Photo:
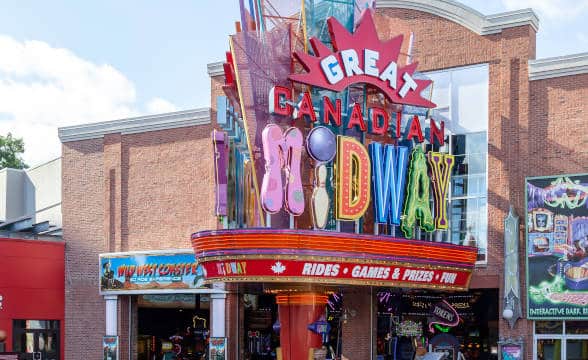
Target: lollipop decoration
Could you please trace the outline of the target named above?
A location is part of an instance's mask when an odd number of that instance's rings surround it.
[[[306,140],[306,148],[309,156],[316,161],[315,172],[315,182],[311,201],[312,217],[315,228],[324,229],[327,223],[330,204],[329,196],[326,188],[327,172],[326,163],[331,162],[336,153],[336,138],[332,131],[326,127],[322,126],[318,126],[311,130]]]

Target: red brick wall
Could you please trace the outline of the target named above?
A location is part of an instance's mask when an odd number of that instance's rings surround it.
[[[530,82],[530,108],[528,152],[529,160],[523,162],[525,176],[533,176],[583,173],[588,172],[588,73],[583,75],[567,76]]]
[[[131,135],[109,135],[105,138],[67,143],[63,145],[63,217],[66,248],[66,359],[78,359],[82,353],[85,359],[100,359],[100,337],[104,332],[104,302],[98,294],[98,256],[99,252],[177,248],[189,248],[189,235],[196,230],[216,228],[217,224],[209,207],[213,202],[213,174],[209,135],[213,126],[199,126]],[[524,210],[524,177],[528,176],[588,172],[588,131],[583,131],[587,117],[588,75],[583,75],[528,82],[528,60],[535,58],[535,31],[529,26],[506,29],[499,34],[480,36],[451,21],[418,11],[398,9],[379,9],[376,21],[381,38],[388,38],[399,32],[413,31],[415,35],[414,56],[422,71],[488,62],[490,71],[489,116],[489,154],[488,231],[489,255],[488,266],[477,270],[471,287],[498,287],[502,285],[503,220],[511,203],[521,216]],[[520,320],[513,332],[501,319],[499,324],[501,336],[524,336],[529,340],[533,331],[530,322]],[[220,76],[211,80],[212,119],[216,117],[216,95],[222,95]],[[356,308],[363,312],[368,289],[350,297]],[[237,333],[230,326],[238,315],[236,310],[227,310],[227,334]],[[343,349],[360,349],[365,342],[348,337]],[[357,333],[369,332],[369,323],[352,318]],[[524,236],[521,232],[521,273],[524,272]],[[527,359],[532,357],[532,342],[526,342]],[[125,335],[127,324],[121,313],[121,335]],[[231,294],[227,300],[233,309],[237,298]]]
[[[102,139],[66,143],[62,148],[62,198],[63,236],[66,243],[66,256],[65,277],[66,281],[65,312],[65,359],[72,360],[85,356],[89,359],[99,359],[101,355],[102,336],[105,330],[105,307],[103,299],[98,295],[99,276],[98,271],[98,254],[107,248],[107,236],[104,232],[104,187],[103,143]]]
[[[588,172],[588,131],[584,131],[588,113],[588,75],[578,75],[528,82],[528,59],[535,59],[535,32],[529,25],[504,30],[499,34],[480,36],[451,21],[418,11],[395,9],[379,9],[376,21],[381,38],[388,38],[400,33],[415,32],[414,60],[419,61],[419,70],[424,71],[481,63],[488,63],[490,67],[489,102],[488,238],[489,254],[488,267],[476,270],[471,287],[502,287],[503,251],[503,221],[511,203],[519,215],[524,214],[524,178],[530,176]],[[501,318],[499,323],[500,335],[505,337],[522,335],[527,338],[526,353],[529,360],[532,356],[532,323],[524,320],[518,322],[513,331]],[[521,224],[520,263],[521,274],[524,274],[525,260],[524,223]],[[524,292],[525,282],[523,278],[522,283],[523,303],[527,302]]]
[[[502,270],[501,260],[503,255],[502,238],[501,234],[502,220],[507,212],[512,189],[509,183],[516,183],[520,177],[513,168],[507,166],[509,147],[514,134],[508,126],[513,123],[527,123],[527,112],[519,109],[527,107],[528,90],[527,75],[527,60],[535,57],[535,31],[529,26],[506,29],[500,34],[481,36],[456,23],[424,12],[400,9],[379,9],[376,23],[381,38],[389,38],[401,32],[407,33],[409,28],[414,34],[413,61],[419,61],[419,71],[427,71],[483,63],[489,63],[489,170],[489,191],[488,195],[489,209],[489,256],[487,268],[477,271],[477,277],[483,276],[487,279],[474,279],[474,286],[498,286],[498,277]]]
[[[105,331],[105,304],[98,292],[98,254],[103,252],[183,248],[190,248],[190,235],[196,231],[216,228],[216,220],[210,206],[214,200],[211,137],[212,124],[128,135],[113,134],[97,139],[63,143],[63,229],[66,246],[66,359],[101,359],[101,337]],[[127,354],[126,338],[128,330],[128,302],[125,296],[119,304],[119,334],[121,338],[121,353]],[[136,320],[132,327],[136,333]]]

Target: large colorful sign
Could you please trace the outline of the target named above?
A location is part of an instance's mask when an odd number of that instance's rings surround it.
[[[220,282],[301,282],[392,286],[463,290],[468,287],[477,253],[475,248],[443,243],[428,242],[371,235],[312,230],[255,228],[251,229],[204,231],[192,235],[192,242],[196,256],[203,268],[205,283]]]
[[[146,291],[185,292],[201,288],[204,280],[202,270],[195,260],[193,253],[147,253],[143,254],[133,253],[100,254],[100,293],[129,293]]]
[[[350,261],[312,261],[289,259],[241,259],[237,260],[228,260],[208,261],[203,264],[207,280],[212,282],[215,278],[224,281],[279,281],[323,283],[339,283],[407,287],[467,289],[470,278],[471,272],[467,270],[452,269],[433,266],[388,265],[386,262],[369,264]]]
[[[528,178],[526,184],[527,211],[526,216],[528,319],[588,319],[588,174]]]
[[[406,238],[411,238],[416,225],[429,232],[448,228],[446,200],[451,172],[455,161],[452,155],[436,152],[424,153],[421,146],[415,145],[410,152],[407,146],[384,144],[374,141],[367,146],[355,137],[334,135],[331,127],[363,132],[391,139],[412,141],[417,145],[425,141],[419,116],[413,115],[405,134],[401,133],[401,113],[390,114],[382,107],[370,106],[352,103],[347,112],[342,110],[341,99],[332,100],[326,96],[322,97],[321,113],[317,116],[310,91],[301,92],[299,102],[293,101],[293,89],[277,85],[269,91],[269,114],[305,119],[316,124],[305,140],[300,128],[292,127],[283,130],[278,124],[269,124],[263,129],[262,138],[265,168],[261,189],[261,205],[266,212],[272,214],[284,209],[292,215],[301,215],[305,210],[301,164],[303,147],[316,164],[316,177],[311,209],[315,228],[325,228],[329,204],[328,192],[324,191],[325,164],[335,159],[334,212],[336,220],[354,221],[362,218],[373,202],[375,223],[399,224]],[[335,53],[313,37],[310,41],[317,56],[295,51],[295,56],[308,73],[290,75],[293,81],[339,92],[355,83],[370,84],[387,96],[392,102],[430,108],[436,105],[420,96],[423,90],[431,84],[431,80],[413,80],[412,75],[416,69],[416,62],[401,68],[397,63],[402,36],[383,43],[378,39],[371,13],[367,10],[354,34],[350,34],[335,18],[329,18],[328,23]],[[427,118],[429,126],[428,139],[430,144],[444,145],[444,124]],[[434,214],[431,209],[430,198],[431,189],[433,194]],[[394,116],[396,122],[394,127],[389,126]]]
[[[476,257],[476,248],[445,243],[406,239],[421,237],[421,231],[447,230],[449,226],[447,203],[450,181],[456,158],[447,151],[444,122],[430,117],[432,81],[416,71],[419,64],[401,52],[403,36],[379,41],[371,9],[366,9],[359,21],[346,23],[334,13],[326,22],[331,41],[323,43],[309,33],[310,40],[295,37],[290,26],[276,26],[267,31],[249,29],[231,36],[231,50],[227,57],[225,97],[219,99],[217,122],[228,136],[213,133],[218,198],[215,211],[231,230],[193,233],[192,242],[206,282],[302,282],[392,286],[458,290],[467,289]],[[388,236],[368,235],[363,232],[379,234],[380,228],[371,223],[385,224]],[[226,181],[226,212],[223,205]]]
[[[316,37],[309,40],[313,49],[315,56],[299,51],[293,54],[306,71],[306,73],[290,75],[290,79],[297,82],[339,92],[356,83],[369,84],[377,88],[391,101],[398,104],[408,104],[430,108],[435,106],[432,102],[421,97],[421,92],[430,85],[431,80],[420,80],[413,77],[418,63],[408,64],[404,67],[398,64],[398,60],[403,39],[402,34],[387,41],[380,41],[376,30],[371,11],[365,11],[354,33],[350,33],[342,24],[333,17],[328,19],[327,23],[334,51],[332,51]]]

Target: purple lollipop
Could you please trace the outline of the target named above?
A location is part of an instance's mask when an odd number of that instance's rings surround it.
[[[333,132],[329,128],[322,126],[316,126],[309,133],[306,140],[306,148],[309,155],[318,162],[328,162],[332,160],[336,153],[336,138]]]

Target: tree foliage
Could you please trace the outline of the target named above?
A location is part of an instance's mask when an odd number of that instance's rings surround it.
[[[21,157],[22,153],[24,153],[24,143],[22,138],[14,138],[10,132],[5,136],[0,135],[0,168],[7,168],[24,169],[29,167],[27,166]]]

